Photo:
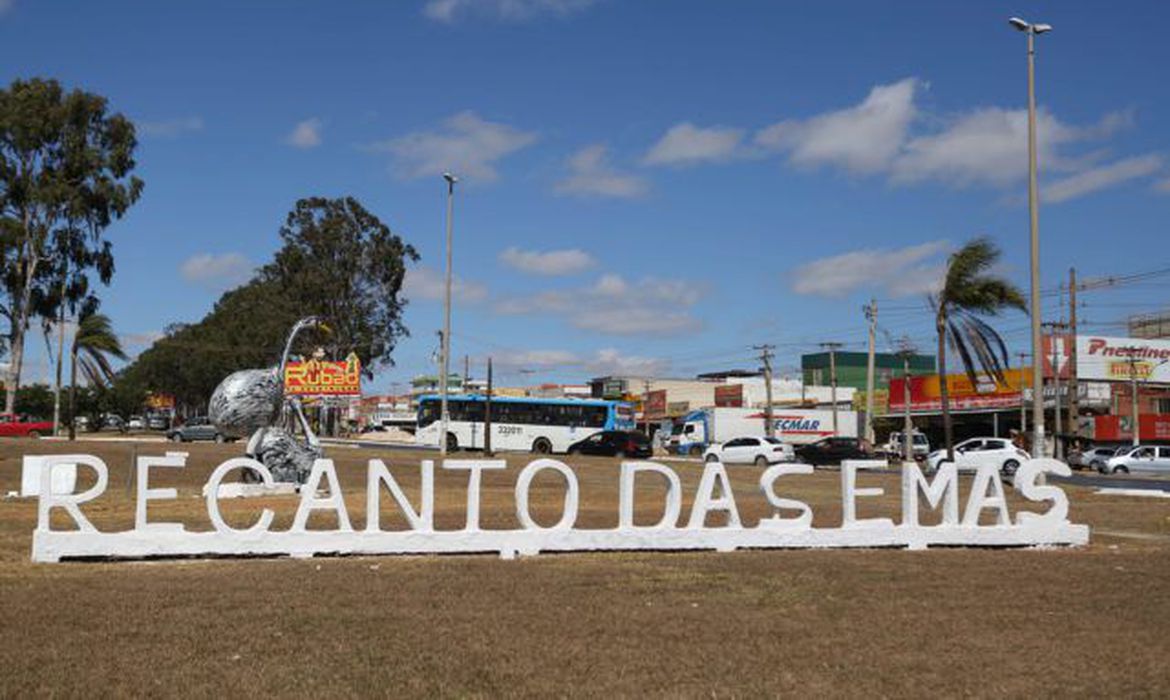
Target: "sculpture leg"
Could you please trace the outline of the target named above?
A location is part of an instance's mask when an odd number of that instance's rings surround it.
[[[292,402],[293,409],[305,435],[307,444],[314,452],[320,453],[320,444],[319,440],[313,431],[303,412],[299,399]]]
[[[256,458],[259,453],[260,446],[267,431],[268,427],[263,427],[257,429],[250,438],[246,446],[245,453],[248,457]]]

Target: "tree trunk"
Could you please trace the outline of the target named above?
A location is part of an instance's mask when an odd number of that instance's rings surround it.
[[[6,392],[5,405],[5,412],[11,414],[15,412],[16,391],[19,386],[24,347],[24,331],[22,325],[22,319],[13,318],[14,325],[10,337],[10,365],[5,388]]]
[[[938,366],[940,389],[940,400],[944,431],[944,442],[947,453],[947,460],[954,461],[953,440],[953,429],[949,406],[949,393],[946,375],[946,318],[945,309],[940,309],[936,321],[936,325],[938,337]]]
[[[64,278],[61,287],[61,297],[60,301],[61,307],[58,319],[58,347],[56,357],[54,396],[53,433],[55,437],[60,434],[60,418],[63,358],[65,347],[65,335],[64,326],[66,309],[65,292],[66,284]]]
[[[73,442],[76,438],[75,402],[76,396],[76,375],[77,353],[76,342],[75,340],[71,353],[70,387],[69,394],[69,440]]]

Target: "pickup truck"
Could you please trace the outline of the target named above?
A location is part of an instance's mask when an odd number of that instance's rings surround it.
[[[12,414],[0,414],[0,437],[30,437],[37,438],[43,435],[51,435],[53,430],[53,422],[33,420],[24,415]]]

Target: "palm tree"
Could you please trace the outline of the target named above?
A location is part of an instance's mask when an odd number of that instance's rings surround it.
[[[953,429],[949,407],[949,393],[946,380],[946,348],[950,346],[958,355],[966,373],[974,385],[979,371],[990,375],[999,383],[1004,383],[1004,369],[1009,366],[1007,349],[1000,335],[979,316],[997,316],[1004,309],[1013,308],[1028,312],[1023,293],[1010,282],[994,275],[991,269],[1000,258],[1000,251],[988,238],[980,237],[969,242],[949,258],[943,286],[930,300],[936,312],[936,328],[938,335],[938,367],[940,378],[940,393],[947,458],[953,460]]]
[[[117,336],[112,329],[110,319],[104,314],[92,312],[83,312],[79,318],[71,349],[70,389],[69,394],[69,440],[75,440],[75,408],[78,366],[90,386],[101,386],[112,381],[114,372],[110,364],[110,358],[127,359]]]

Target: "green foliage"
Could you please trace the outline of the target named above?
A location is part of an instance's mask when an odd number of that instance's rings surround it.
[[[15,408],[15,413],[27,415],[37,419],[51,419],[53,412],[53,390],[47,385],[42,383],[20,386],[16,393]]]
[[[399,298],[407,261],[417,260],[417,253],[353,198],[330,199],[312,198],[298,201],[280,231],[283,244],[272,262],[262,267],[251,281],[222,295],[210,313],[197,323],[173,325],[124,372],[124,379],[153,390],[174,395],[179,405],[196,412],[204,410],[211,393],[223,378],[237,369],[276,366],[289,330],[298,319],[308,315],[323,316],[331,333],[306,332],[299,338],[297,351],[306,355],[312,347],[323,346],[329,355],[340,360],[352,351],[358,355],[368,376],[376,366],[392,364],[391,354],[399,338],[408,334],[400,319],[405,300]]]
[[[8,340],[13,362],[9,387],[19,387],[25,334],[32,317],[57,318],[61,303],[94,309],[87,278],[92,271],[106,284],[115,270],[110,244],[101,238],[104,230],[115,220],[122,217],[141,195],[144,182],[133,174],[136,139],[133,124],[121,114],[109,114],[106,98],[78,90],[66,91],[57,81],[36,78],[16,81],[0,92],[0,248],[3,254],[0,276],[5,302],[0,308],[10,323]]]
[[[958,354],[964,370],[973,384],[977,384],[977,373],[984,372],[1003,384],[1005,370],[1010,364],[1006,346],[998,332],[978,316],[996,316],[1008,309],[1028,310],[1023,293],[1009,281],[992,274],[1001,252],[988,238],[979,237],[969,242],[949,258],[943,287],[931,300],[936,310],[936,328],[938,335],[938,358],[940,375],[946,376],[946,348],[950,348]],[[947,385],[944,380],[940,386],[946,448],[952,457],[953,438]]]

